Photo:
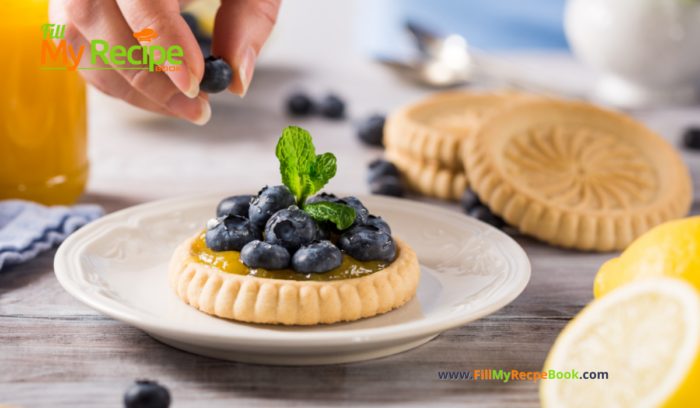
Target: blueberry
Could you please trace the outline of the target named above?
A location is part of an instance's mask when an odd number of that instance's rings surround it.
[[[247,219],[243,217],[235,215],[230,215],[220,218],[215,218],[210,220],[207,225],[207,230],[205,234],[205,240],[207,247],[213,251],[239,251],[248,243],[255,240],[263,240],[262,232]]]
[[[367,182],[370,184],[374,182],[378,178],[384,176],[391,176],[400,177],[400,173],[397,167],[392,163],[388,161],[379,159],[371,163],[368,168]]]
[[[355,209],[356,215],[353,225],[360,225],[366,223],[369,212],[366,207],[362,204],[360,200],[353,196],[349,196],[343,198],[337,201],[346,204],[352,208]]]
[[[465,213],[469,213],[473,209],[478,206],[482,206],[483,205],[477,195],[470,189],[466,189],[463,194],[460,201],[462,208]]]
[[[328,222],[324,221],[316,221],[317,227],[316,240],[329,240],[330,238],[330,227]]]
[[[167,408],[170,404],[170,394],[166,388],[154,381],[138,380],[127,389],[124,395],[124,404],[126,408]]]
[[[317,232],[317,226],[315,220],[307,213],[294,206],[292,206],[287,209],[281,210],[275,213],[268,221],[265,228],[265,241],[269,243],[283,247],[293,254],[303,245],[310,243],[316,238]]]
[[[492,226],[496,228],[502,228],[505,224],[504,220],[500,217],[492,213],[490,209],[483,205],[478,205],[472,209],[469,213],[469,215]]]
[[[267,222],[275,213],[296,203],[296,199],[287,186],[281,185],[282,186],[264,187],[251,201],[249,209],[249,217],[253,224],[263,231]]]
[[[700,149],[700,128],[688,128],[685,133],[683,139],[685,147],[692,149]]]
[[[391,235],[391,229],[387,223],[380,217],[377,217],[373,215],[369,215],[366,224],[377,228],[382,231],[386,232],[387,234]]]
[[[334,95],[329,95],[323,99],[319,108],[322,115],[327,118],[338,119],[343,117],[345,108],[344,102]]]
[[[391,235],[371,225],[359,225],[349,229],[341,235],[337,242],[338,248],[344,251],[357,260],[363,262],[367,261],[380,260],[389,262],[393,260],[396,252],[396,245]]]
[[[338,200],[337,196],[331,193],[327,193],[323,192],[321,193],[311,197],[306,200],[306,204],[310,204],[318,202],[334,202]]]
[[[404,193],[404,190],[398,177],[394,176],[383,176],[376,179],[370,186],[370,190],[372,194],[399,197],[403,197]]]
[[[249,214],[250,201],[255,196],[251,195],[238,195],[226,198],[220,202],[217,208],[216,215],[218,217],[222,217],[228,215],[236,215],[248,218]]]
[[[219,57],[217,58],[210,56],[205,59],[203,78],[200,83],[200,90],[211,94],[220,92],[228,88],[233,78],[233,72],[230,66],[223,60]]]
[[[288,251],[283,247],[265,242],[254,240],[245,245],[241,251],[240,258],[243,263],[250,268],[263,268],[269,270],[275,270],[287,268],[290,264],[291,257]]]
[[[322,273],[330,271],[340,266],[343,258],[340,250],[329,241],[320,241],[303,246],[296,252],[292,258],[292,265],[295,271],[299,273]]]
[[[289,114],[301,116],[307,115],[313,112],[314,106],[312,101],[306,94],[298,93],[293,95],[288,99],[287,104],[287,110]]]
[[[385,120],[385,117],[381,115],[374,115],[362,122],[358,127],[358,135],[359,139],[369,145],[379,146],[383,146],[383,136]]]

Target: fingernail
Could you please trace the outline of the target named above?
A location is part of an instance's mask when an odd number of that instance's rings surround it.
[[[209,103],[203,98],[199,97],[192,99],[187,96],[183,93],[177,93],[170,98],[166,105],[178,116],[198,125],[203,125],[208,122],[211,116],[211,109]]]
[[[239,70],[239,75],[241,82],[243,91],[242,89],[241,97],[244,97],[248,89],[251,80],[253,75],[255,64],[256,55],[255,51],[251,46],[247,46],[241,54]]]
[[[188,98],[196,98],[199,93],[199,81],[195,75],[187,67],[184,63],[176,67],[180,67],[180,71],[168,71],[166,72],[178,89],[184,93]],[[170,65],[166,63],[165,65]]]

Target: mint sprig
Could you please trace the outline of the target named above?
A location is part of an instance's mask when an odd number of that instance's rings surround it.
[[[343,230],[351,226],[355,218],[356,214],[354,209],[345,204],[333,202],[318,202],[307,205],[304,210],[316,220],[319,221],[329,221],[335,223],[339,230]]]
[[[280,171],[283,182],[297,198],[297,206],[305,211],[318,221],[329,221],[335,223],[341,230],[350,226],[355,217],[355,210],[345,204],[324,202],[306,205],[306,199],[322,189],[337,172],[337,158],[331,153],[316,155],[311,136],[308,131],[294,126],[289,126],[284,129],[276,147],[276,155],[280,162]]]

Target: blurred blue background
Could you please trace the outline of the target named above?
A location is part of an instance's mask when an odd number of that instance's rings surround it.
[[[437,34],[444,35],[455,33],[462,35],[472,47],[488,50],[506,50],[529,49],[568,50],[563,28],[563,16],[566,0],[362,0],[359,5],[356,31],[358,44],[363,52],[375,58],[398,59],[410,57],[413,50],[411,39],[406,33],[405,24],[409,21]]]

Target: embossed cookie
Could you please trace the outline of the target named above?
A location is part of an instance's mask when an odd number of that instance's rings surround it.
[[[385,154],[386,158],[398,167],[408,188],[414,192],[425,196],[434,197],[446,200],[459,200],[463,193],[467,187],[467,180],[464,171],[460,170],[455,170],[443,167],[436,161],[432,161],[417,159],[398,151],[387,150]]]
[[[487,118],[464,146],[463,154],[470,186],[489,207],[509,224],[518,227],[522,232],[552,244],[568,248],[602,251],[621,250],[647,230],[665,221],[682,217],[688,212],[692,199],[692,186],[686,166],[673,148],[659,136],[631,118],[586,104],[560,101],[530,101],[509,107]]]
[[[416,159],[437,163],[441,167],[457,172],[463,169],[462,160],[459,152],[462,141],[467,138],[487,113],[510,102],[523,98],[523,94],[505,93],[473,93],[462,91],[440,92],[425,100],[405,106],[392,113],[387,119],[384,135],[384,143],[387,150],[398,152]]]

